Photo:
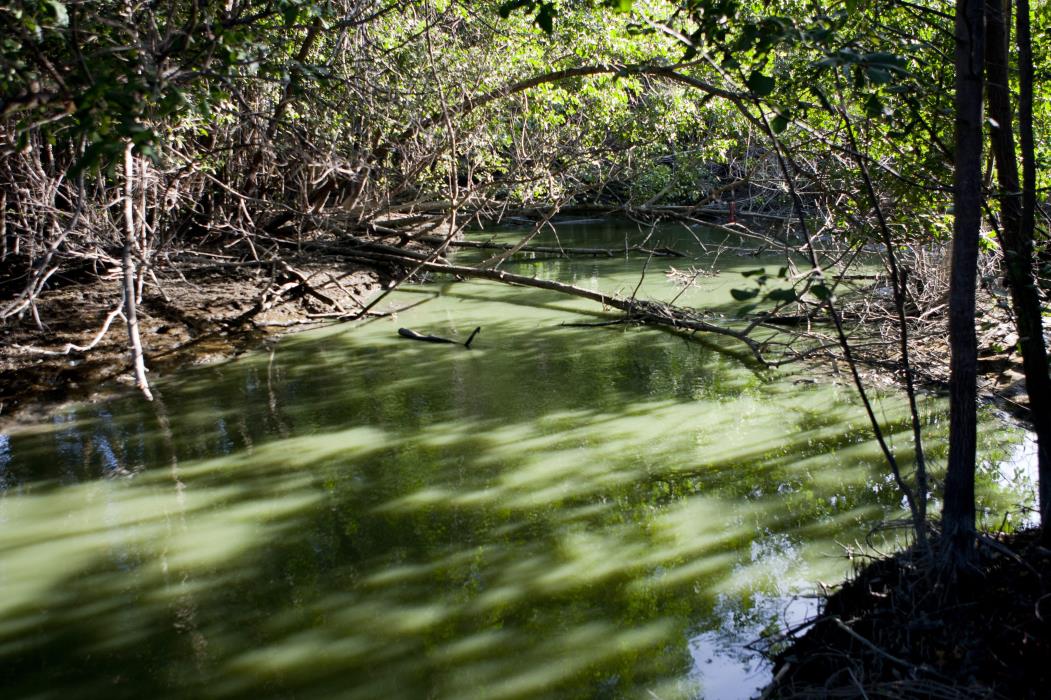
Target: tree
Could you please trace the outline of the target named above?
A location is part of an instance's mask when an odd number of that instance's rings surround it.
[[[995,160],[999,190],[998,197],[1001,219],[998,231],[1023,363],[1031,418],[1038,443],[1039,506],[1042,523],[1051,523],[1051,380],[1043,332],[1040,299],[1034,270],[1035,208],[1035,152],[1032,118],[1033,67],[1028,2],[1021,0],[1018,4],[1019,125],[1024,183],[1019,183],[1018,164],[1019,154],[1015,144],[1011,85],[1009,67],[1010,59],[1009,24],[1006,20],[1004,0],[986,0],[987,48],[986,52],[987,92],[990,120],[990,146]],[[1044,536],[1051,542],[1051,527],[1044,527]]]
[[[971,561],[975,528],[974,482],[976,441],[977,345],[975,330],[975,298],[982,195],[981,170],[983,85],[985,46],[984,4],[982,0],[957,0],[955,21],[956,39],[954,62],[956,73],[955,100],[955,167],[953,204],[954,224],[950,297],[950,446],[945,488],[945,502],[942,513],[943,535],[949,557],[954,567],[963,567]]]

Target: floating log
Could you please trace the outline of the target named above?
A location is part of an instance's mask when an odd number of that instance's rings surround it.
[[[438,336],[430,335],[425,335],[411,329],[405,328],[398,328],[398,334],[402,337],[414,340],[433,343],[462,345],[469,350],[471,345],[476,335],[480,332],[480,327],[477,327],[471,334],[467,341],[462,344],[458,341]]]

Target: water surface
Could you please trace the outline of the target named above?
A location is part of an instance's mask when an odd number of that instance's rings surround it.
[[[60,410],[49,421],[0,436],[0,659],[4,697],[273,697],[318,698],[747,697],[766,680],[768,668],[749,643],[813,613],[813,600],[793,596],[841,579],[879,521],[903,517],[901,503],[850,386],[830,376],[814,384],[756,367],[743,347],[726,338],[681,338],[660,330],[622,326],[584,328],[561,325],[606,319],[595,304],[539,290],[436,279],[393,295],[383,305],[398,316],[297,335],[231,363],[182,371],[158,383],[154,405],[132,395]],[[698,259],[522,260],[505,268],[630,295],[646,270],[638,295],[668,301],[681,291],[665,276],[668,266],[712,265],[693,233],[669,226],[652,240],[691,251]],[[702,278],[679,302],[732,317],[736,306],[728,290],[749,283],[740,273],[765,265],[775,274],[781,260],[732,252],[719,255],[716,276]],[[1023,435],[985,418],[982,506],[993,519],[1021,498],[1000,477]],[[621,245],[640,236],[636,226],[560,227],[562,244]],[[908,465],[911,449],[902,401],[886,396],[878,408],[899,457]],[[944,458],[944,405],[933,398],[924,402],[934,463]],[[395,333],[401,327],[462,339],[481,325],[472,349],[407,341]]]

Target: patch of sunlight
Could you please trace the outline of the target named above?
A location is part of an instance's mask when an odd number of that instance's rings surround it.
[[[480,463],[484,465],[502,465],[509,461],[517,461],[523,454],[549,449],[557,446],[565,440],[569,439],[565,433],[538,434],[534,425],[527,423],[523,423],[491,429],[486,436],[491,445]]]
[[[457,449],[460,442],[468,435],[485,437],[487,442],[490,438],[487,429],[473,422],[468,424],[462,421],[449,421],[431,424],[424,427],[413,436],[421,445],[428,447],[450,447]]]
[[[0,567],[0,616],[24,606],[45,606],[64,595],[62,582],[71,580],[95,562],[141,556],[143,550],[152,550],[166,537],[168,512],[186,513],[205,510],[232,496],[236,490],[229,488],[188,494],[185,503],[179,503],[174,489],[166,494],[145,491],[128,482],[91,482],[40,495],[8,499],[5,505],[9,526],[0,531],[0,552],[4,553]]]
[[[205,520],[198,520],[190,531],[173,536],[168,542],[167,566],[182,571],[202,571],[225,563],[247,550],[254,544],[265,541],[263,529],[250,523],[227,522],[220,518],[212,518]]]
[[[250,452],[208,460],[179,468],[181,478],[189,478],[220,473],[225,475],[234,470],[245,470],[254,472],[265,466],[273,466],[288,470],[312,467],[333,459],[348,461],[371,451],[380,449],[394,440],[385,430],[368,427],[357,427],[344,430],[289,438],[263,444]],[[164,478],[160,474],[155,478]]]
[[[511,583],[490,588],[486,590],[474,599],[469,606],[470,611],[476,614],[482,614],[488,611],[496,611],[509,606],[519,601],[526,599],[530,594],[530,590],[520,584]]]
[[[694,497],[657,514],[650,528],[658,544],[650,547],[640,558],[640,563],[653,568],[654,572],[629,584],[643,589],[675,587],[720,571],[727,571],[740,557],[737,547],[751,540],[754,534],[753,526],[743,524],[761,516],[761,512],[755,505],[731,504],[708,497]]]
[[[393,512],[409,512],[427,508],[432,506],[451,505],[461,497],[450,490],[437,487],[427,487],[379,505],[372,510],[376,513]]]
[[[374,651],[374,643],[366,636],[348,635],[335,640],[328,631],[308,630],[294,635],[278,643],[240,653],[229,662],[228,667],[231,671],[254,673],[271,673],[295,670],[304,673],[325,663],[342,662],[368,658]]]
[[[363,585],[374,587],[381,587],[406,583],[417,580],[424,579],[444,569],[449,569],[471,563],[476,557],[482,556],[483,548],[473,548],[473,549],[454,553],[448,556],[434,560],[426,564],[403,564],[379,571],[363,579]]]
[[[492,488],[484,488],[459,494],[450,500],[450,503],[457,506],[475,506],[494,505],[499,504],[502,497],[500,489]]]
[[[376,639],[396,639],[406,635],[424,632],[442,623],[455,613],[455,608],[441,601],[422,604],[410,604],[377,596],[373,598],[358,601],[346,608],[331,611],[332,621],[348,630],[368,630]]]
[[[712,553],[680,563],[670,560],[667,565],[659,567],[651,574],[644,578],[635,580],[629,584],[629,589],[636,593],[667,588],[675,589],[700,579],[706,579],[730,569],[739,559],[739,554],[733,550],[729,552]]]
[[[887,515],[878,504],[866,504],[825,516],[819,521],[803,525],[794,529],[795,536],[812,541],[809,546],[817,546],[826,547],[835,552],[841,551],[841,547],[832,539],[841,533],[856,531],[861,524],[868,529],[874,523],[878,523]],[[902,516],[905,517],[906,513],[902,511]]]
[[[461,676],[456,677],[451,695],[464,700],[499,700],[534,697],[578,676],[590,667],[623,655],[632,655],[664,643],[674,626],[670,620],[658,620],[639,628],[620,630],[610,624],[594,622],[568,631],[548,639],[542,644],[514,657],[468,667]]]
[[[51,606],[65,599],[66,583],[100,563],[126,570],[138,568],[141,575],[153,575],[160,582],[168,567],[181,570],[203,570],[222,566],[238,555],[278,535],[274,523],[315,506],[321,495],[309,492],[310,477],[268,479],[265,498],[255,498],[253,490],[240,484],[203,488],[191,478],[235,460],[225,459],[181,468],[179,476],[190,488],[177,487],[169,470],[150,471],[133,480],[98,480],[42,493],[5,498],[2,503],[7,526],[0,531],[0,617],[22,608]]]
[[[547,593],[557,593],[599,583],[605,579],[635,572],[646,559],[651,544],[643,541],[629,541],[634,529],[625,527],[612,531],[607,527],[601,535],[591,532],[572,532],[564,534],[560,546],[560,552],[564,561],[550,568],[531,583]]]
[[[754,532],[752,522],[763,520],[764,514],[760,506],[750,503],[728,502],[710,497],[694,496],[662,511],[657,515],[651,528],[657,537],[666,542],[662,547],[677,557],[719,547],[734,546],[751,540]]]
[[[39,494],[31,494],[3,498],[2,505],[7,527],[0,529],[0,550],[6,558],[14,550],[37,546],[46,546],[84,537],[84,545],[88,547],[120,530],[138,524],[156,524],[168,512],[175,510],[195,511],[207,508],[234,494],[231,488],[190,494],[190,503],[183,505],[177,504],[174,490],[164,492],[142,488],[135,482],[102,480],[69,486]]]
[[[458,663],[488,656],[510,649],[514,635],[505,629],[498,630],[486,630],[446,644],[431,653],[432,657],[437,661],[445,663]]]
[[[159,558],[156,583],[143,592],[144,600],[154,603],[166,605],[178,601],[206,595],[213,591],[244,584],[245,571],[226,572],[216,571],[208,572],[207,576],[197,576],[191,579],[186,575],[190,572],[180,571],[171,566],[166,553],[162,553]],[[176,580],[169,580],[168,574],[173,570],[180,578]]]

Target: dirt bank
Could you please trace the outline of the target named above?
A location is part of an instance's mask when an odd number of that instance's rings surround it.
[[[240,354],[268,337],[327,323],[360,310],[364,300],[379,290],[384,282],[376,272],[343,263],[337,257],[316,255],[290,259],[279,265],[202,257],[175,265],[158,265],[143,286],[138,315],[146,361],[152,378],[186,364],[215,362]],[[32,420],[47,414],[57,402],[94,399],[131,384],[127,330],[121,316],[113,314],[121,302],[120,279],[103,279],[86,284],[71,284],[47,291],[36,304],[40,327],[30,315],[0,328],[0,427],[13,420]],[[91,351],[80,350],[97,341]],[[108,330],[98,337],[109,318]]]
[[[323,237],[304,246],[273,238],[285,246],[278,262],[236,259],[221,249],[159,261],[144,282],[139,313],[147,366],[155,376],[187,363],[215,362],[258,345],[266,337],[350,317],[386,282],[363,266],[363,255],[371,251],[375,263],[398,278],[448,235],[447,228],[424,227],[431,236],[413,237],[423,229],[411,220],[395,246],[387,242],[394,234],[378,232],[374,239],[351,238],[341,244]],[[19,416],[29,419],[44,416],[53,402],[88,399],[131,383],[126,329],[122,317],[116,315],[121,297],[118,269],[88,283],[70,283],[47,290],[37,302],[38,325],[31,313],[0,328],[0,425]],[[979,304],[980,379],[983,395],[1023,420],[1027,415],[1025,388],[1012,320],[1002,294],[986,289]],[[866,298],[864,308],[854,314],[877,336],[855,348],[868,384],[901,380],[896,327],[886,313],[872,315],[872,302]],[[948,348],[944,309],[937,307],[910,331],[911,364],[917,378],[933,390],[946,385]],[[417,255],[394,263],[395,254]]]

